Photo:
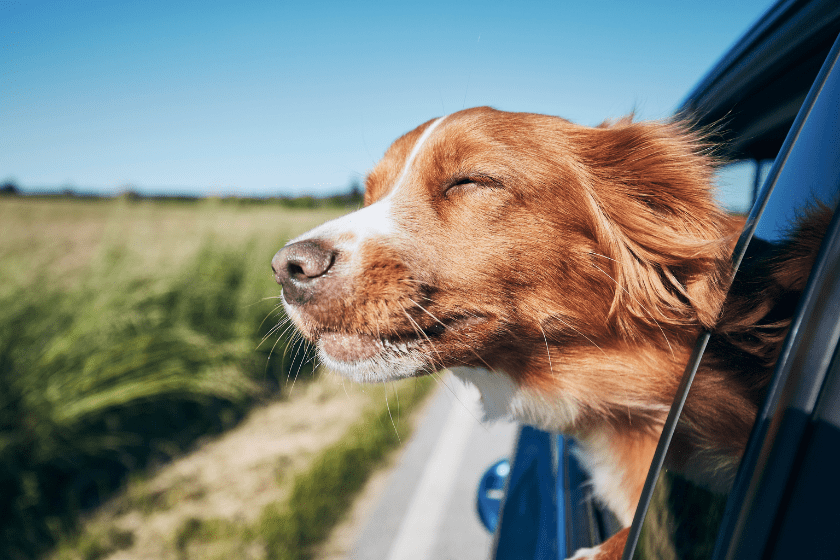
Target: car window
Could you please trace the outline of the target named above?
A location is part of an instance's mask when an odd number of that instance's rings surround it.
[[[735,251],[735,262],[740,264],[739,279],[749,282],[763,256],[800,248],[812,225],[820,221],[828,223],[837,205],[840,182],[840,70],[837,62],[840,45],[838,40],[800,112],[747,220],[747,227]],[[660,461],[664,468],[652,471],[625,555],[632,551],[635,559],[691,559],[710,558],[714,552],[724,512],[733,505],[726,503],[733,483],[733,469],[722,468],[718,474],[709,477],[710,466],[686,449],[685,441],[691,437],[692,421],[686,412],[699,406],[700,393],[692,389],[708,382],[717,364],[709,363],[722,350],[714,344],[728,344],[727,340],[703,335],[695,355],[704,357],[689,367],[683,387],[687,391],[681,415],[674,414],[675,423],[665,429],[666,435],[673,426],[673,439],[664,438],[654,464]],[[772,388],[758,416],[761,421],[778,395]],[[800,291],[787,293],[785,305],[793,309]],[[745,353],[744,368],[753,367]],[[779,386],[780,380],[774,378],[770,388]],[[743,169],[732,168],[732,174],[744,173]],[[638,542],[634,551],[631,544],[637,534]],[[638,524],[644,513],[644,504],[647,508],[643,524]],[[757,437],[755,427],[749,441]],[[662,457],[668,441],[673,442]],[[785,333],[780,331],[772,334],[782,337]],[[777,328],[768,321],[767,329]],[[733,352],[739,351],[733,343]]]
[[[757,196],[758,188],[764,183],[774,160],[761,160],[747,159],[732,161],[721,167],[716,174],[716,196],[718,204],[732,214],[747,215],[750,211]]]

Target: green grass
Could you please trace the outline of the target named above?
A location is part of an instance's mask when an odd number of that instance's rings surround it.
[[[29,559],[47,550],[61,534],[73,530],[79,512],[96,505],[121,484],[127,474],[179,454],[200,437],[233,426],[255,402],[283,386],[285,377],[307,358],[265,361],[276,336],[256,350],[261,339],[281,317],[273,310],[279,290],[268,273],[271,255],[290,237],[340,213],[336,210],[296,211],[268,205],[252,206],[215,201],[187,204],[152,202],[1,199],[0,207],[0,398],[0,558]],[[281,357],[285,339],[277,343]]]

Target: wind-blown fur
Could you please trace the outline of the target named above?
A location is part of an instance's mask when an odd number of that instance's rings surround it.
[[[698,332],[718,325],[719,333],[709,347],[714,358],[698,378],[699,404],[685,410],[691,429],[680,431],[675,443],[686,448],[684,469],[699,471],[736,462],[766,382],[766,370],[744,376],[739,360],[728,356],[734,347],[747,363],[759,352],[770,362],[785,325],[773,315],[774,303],[764,313],[748,301],[753,289],[743,286],[744,297],[722,309],[731,271],[729,256],[742,224],[715,204],[712,182],[715,165],[703,136],[681,122],[633,122],[629,118],[594,128],[579,126],[557,117],[474,108],[429,121],[395,141],[366,180],[365,208],[295,239],[277,253],[272,263],[277,281],[283,285],[286,312],[332,368],[360,381],[381,381],[449,368],[480,387],[490,412],[575,436],[581,442],[582,458],[592,472],[595,492],[627,525],[632,518],[661,428]],[[768,275],[767,298],[801,288],[799,281],[777,271]],[[776,269],[787,270],[789,262],[779,255]],[[756,344],[751,337],[755,328],[766,334]],[[621,550],[620,543],[613,542],[599,552]],[[802,266],[812,253],[803,249]]]

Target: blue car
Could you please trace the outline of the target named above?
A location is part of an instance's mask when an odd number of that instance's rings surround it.
[[[743,196],[751,210],[732,258],[740,275],[749,274],[749,255],[759,247],[775,245],[807,209],[821,204],[835,214],[801,297],[789,303],[796,310],[733,485],[727,492],[714,493],[666,469],[672,435],[680,429],[682,407],[693,397],[692,388],[711,335],[701,334],[666,422],[629,535],[623,558],[640,560],[840,558],[840,375],[840,213],[835,212],[840,195],[840,4],[837,0],[784,1],[774,5],[690,93],[680,111],[702,126],[723,123],[726,158],[753,172],[743,186]],[[522,426],[513,457],[490,467],[479,485],[478,508],[482,521],[495,535],[493,559],[558,560],[572,555],[578,548],[598,545],[620,528],[615,519],[589,496],[585,475],[575,459],[573,440]]]

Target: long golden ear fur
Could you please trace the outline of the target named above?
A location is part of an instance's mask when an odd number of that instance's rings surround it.
[[[714,200],[712,183],[715,164],[701,135],[691,132],[684,123],[634,122],[627,119],[600,128],[590,129],[581,138],[583,164],[590,174],[586,186],[594,236],[603,254],[593,255],[593,265],[612,278],[618,286],[609,312],[619,333],[632,338],[650,335],[652,329],[660,329],[665,325],[702,325],[710,328],[717,318],[726,288],[729,254],[736,228],[735,221],[719,208]]]

